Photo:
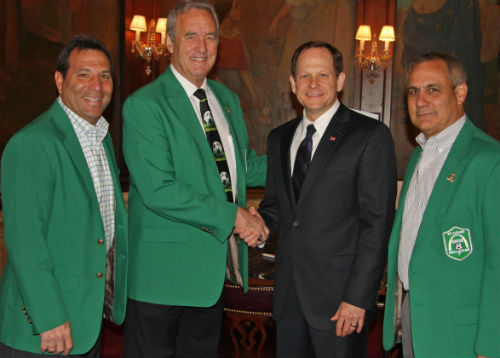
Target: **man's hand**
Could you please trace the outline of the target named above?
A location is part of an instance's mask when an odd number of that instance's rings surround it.
[[[359,334],[362,330],[364,322],[365,313],[365,309],[360,308],[343,301],[342,301],[339,308],[335,314],[331,319],[331,321],[337,321],[336,328],[336,335],[342,337],[349,335],[355,331]]]
[[[41,349],[40,347],[42,353],[47,352],[53,353],[57,355],[62,353],[64,355],[68,355],[71,351],[73,347],[73,342],[72,338],[70,325],[69,321],[64,324],[44,332],[40,334],[41,338]]]
[[[269,234],[269,230],[265,224],[263,219],[254,207],[252,207],[248,210],[238,207],[237,215],[234,229],[234,233],[239,235],[241,239],[242,239],[246,242],[249,247],[254,247],[263,243],[267,238]]]

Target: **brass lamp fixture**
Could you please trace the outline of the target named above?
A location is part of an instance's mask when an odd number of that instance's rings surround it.
[[[153,19],[149,22],[149,26],[147,28],[145,16],[140,15],[134,15],[131,23],[129,29],[136,32],[135,40],[132,42],[131,53],[137,53],[137,56],[143,59],[147,62],[147,67],[145,71],[148,76],[150,75],[152,71],[150,65],[152,60],[159,60],[159,57],[169,55],[165,44],[166,40],[167,24],[167,18],[159,18],[157,22]],[[147,32],[146,42],[142,42],[140,38],[142,32]],[[158,44],[156,40],[156,33],[161,33],[161,39]]]
[[[384,48],[383,53],[379,54],[377,39],[375,34],[372,39],[370,26],[366,25],[360,25],[356,34],[355,39],[360,41],[359,49],[356,53],[355,57],[356,59],[356,63],[360,66],[361,70],[368,70],[369,83],[373,83],[376,77],[376,71],[380,68],[385,69],[390,62],[392,58],[389,47],[390,43],[395,41],[394,27],[386,25],[382,27],[378,40],[384,42]],[[365,41],[371,41],[371,48],[369,51],[365,51]]]

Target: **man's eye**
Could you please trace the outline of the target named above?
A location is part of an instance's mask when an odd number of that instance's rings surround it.
[[[418,92],[418,90],[413,88],[409,88],[411,89],[408,89],[408,95],[412,96],[417,94]]]
[[[88,74],[86,73],[80,73],[78,76],[82,78],[87,78],[88,76]]]

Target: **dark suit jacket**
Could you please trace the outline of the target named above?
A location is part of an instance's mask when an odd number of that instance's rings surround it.
[[[294,197],[291,181],[290,158],[290,147],[294,133],[302,118],[298,118],[282,125],[271,132],[268,139],[268,171],[265,197],[260,208],[261,213],[273,233],[279,232],[278,249],[276,257],[275,291],[273,315],[277,321],[281,318],[290,282],[293,278],[304,315],[309,324],[319,329],[333,328],[335,323],[330,321],[342,301],[370,310],[374,310],[381,276],[385,263],[387,243],[393,218],[396,189],[396,166],[392,137],[387,127],[382,123],[352,111],[341,104],[322,137],[314,156],[297,202]]]

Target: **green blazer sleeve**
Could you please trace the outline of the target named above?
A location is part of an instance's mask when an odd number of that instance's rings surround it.
[[[491,337],[500,337],[500,328],[499,324],[500,318],[500,277],[500,251],[499,247],[500,239],[500,165],[497,160],[497,163],[486,180],[480,209],[482,217],[482,222],[481,222],[485,246],[484,262],[482,264],[481,289],[479,304],[479,310],[477,332],[475,343],[475,353],[486,356],[500,356],[500,340]]]
[[[36,137],[28,135],[21,135],[13,138],[7,146],[4,153],[2,163],[2,199],[4,208],[5,234],[5,241],[11,265],[23,303],[29,310],[32,321],[33,334],[38,334],[60,325],[69,320],[59,283],[55,276],[55,269],[50,252],[48,248],[45,234],[50,224],[50,215],[52,204],[51,198],[55,189],[55,179],[51,161],[44,149]]]

